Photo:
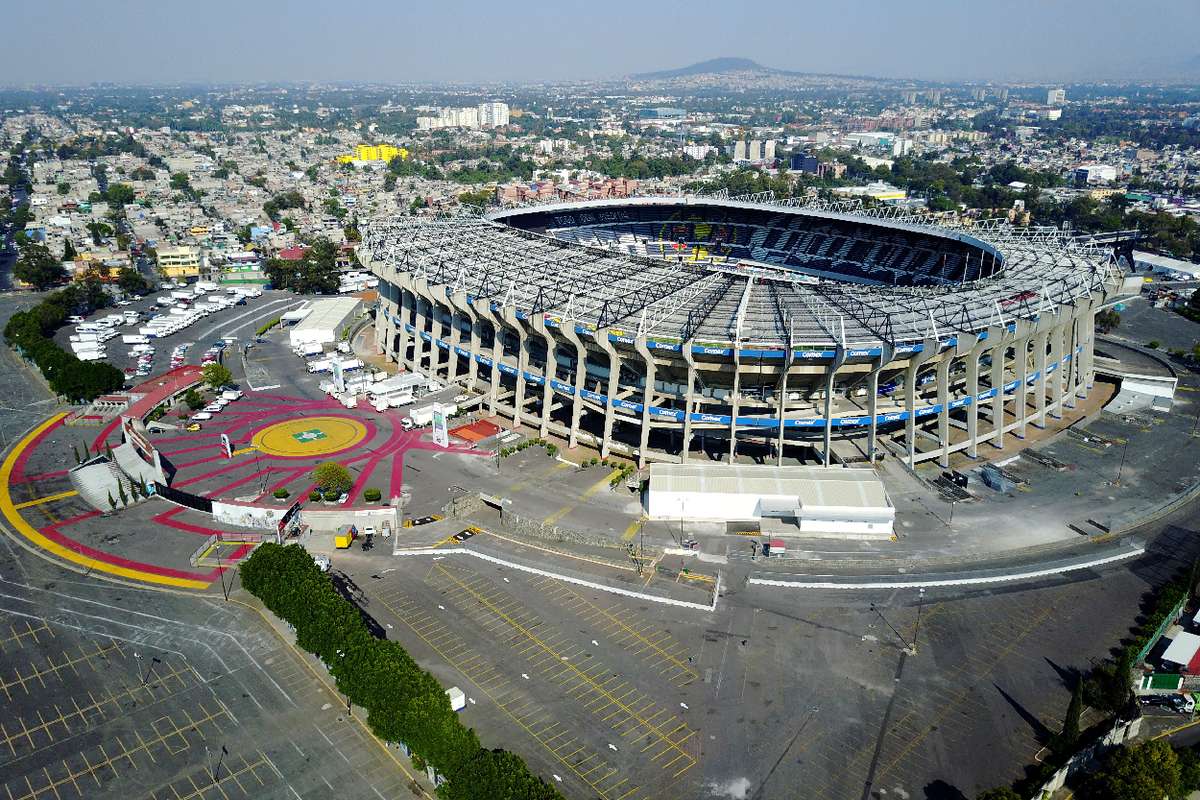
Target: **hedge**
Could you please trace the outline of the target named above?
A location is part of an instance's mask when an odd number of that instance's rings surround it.
[[[364,500],[368,502],[376,502],[380,500],[382,496],[382,493],[380,489],[375,487],[368,487],[363,493]]]
[[[65,324],[68,316],[77,313],[87,313],[110,304],[111,300],[97,283],[70,286],[50,294],[42,302],[28,310],[14,313],[4,328],[4,336],[7,343],[36,365],[48,382],[52,391],[73,403],[89,402],[100,395],[121,389],[125,381],[122,371],[103,361],[85,362],[59,347],[52,339],[54,332]]]
[[[256,334],[260,336],[266,333],[274,327],[280,324],[281,320],[279,316],[268,321],[257,329]]]
[[[337,687],[353,703],[367,710],[370,729],[384,741],[405,743],[416,762],[425,761],[446,779],[437,792],[445,800],[563,800],[558,791],[530,772],[522,758],[502,750],[483,750],[473,730],[464,726],[452,709],[443,688],[430,673],[421,668],[397,642],[372,637],[357,608],[338,594],[326,575],[319,570],[309,553],[299,546],[264,543],[239,567],[243,586],[277,616],[294,626],[298,644],[324,661],[335,679]]]

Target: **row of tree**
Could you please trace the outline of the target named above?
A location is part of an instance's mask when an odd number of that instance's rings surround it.
[[[339,273],[336,261],[337,257],[337,247],[327,238],[319,237],[305,251],[303,257],[298,260],[269,259],[265,266],[265,270],[270,278],[272,286],[277,289],[288,289],[301,294],[332,294],[337,292],[339,285]]]
[[[14,313],[4,328],[5,341],[38,367],[54,392],[72,402],[89,402],[98,396],[122,388],[125,377],[121,371],[104,361],[84,362],[58,346],[52,338],[55,331],[66,323],[68,317],[75,314],[86,315],[111,303],[111,299],[96,278],[89,278],[77,284],[73,284],[51,294],[31,309]]]
[[[240,567],[243,586],[262,601],[268,609],[295,628],[298,645],[319,657],[331,671],[339,690],[353,703],[367,710],[369,727],[384,741],[404,743],[416,764],[427,763],[446,779],[437,792],[445,800],[562,800],[560,793],[530,772],[521,758],[506,751],[482,749],[474,731],[461,724],[443,689],[430,673],[421,668],[398,643],[373,637],[356,607],[339,595],[326,575],[319,570],[310,555],[300,545],[262,544]]]

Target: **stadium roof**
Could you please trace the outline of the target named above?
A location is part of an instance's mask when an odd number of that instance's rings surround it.
[[[479,217],[375,221],[365,225],[360,255],[377,269],[389,266],[473,299],[484,298],[522,314],[661,339],[705,342],[854,348],[946,338],[1053,311],[1099,290],[1118,276],[1108,250],[1082,244],[1056,229],[1018,229],[997,221],[966,228],[928,224],[928,217],[850,213],[817,204],[791,207],[752,201],[672,196],[555,204],[538,210],[600,209],[632,205],[720,206],[789,215],[814,224],[835,221],[871,229],[939,237],[977,249],[978,256],[998,255],[1005,265],[996,275],[960,284],[932,286],[894,286],[824,280],[817,283],[789,268],[758,264],[749,269],[725,264],[650,258],[569,242]]]

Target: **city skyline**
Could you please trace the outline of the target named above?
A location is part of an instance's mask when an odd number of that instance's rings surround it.
[[[471,3],[384,9],[365,16],[305,0],[285,6],[243,6],[219,0],[203,15],[188,14],[180,5],[133,1],[119,8],[56,1],[18,7],[8,14],[12,28],[30,35],[12,38],[0,56],[0,86],[71,85],[94,82],[150,84],[280,82],[480,83],[618,79],[632,74],[679,67],[718,56],[743,56],[780,70],[940,81],[1035,81],[1064,82],[1128,80],[1183,81],[1200,75],[1200,52],[1190,36],[1200,22],[1200,8],[1181,4],[1157,9],[1154,17],[1114,1],[1037,3],[1027,0],[1001,7],[928,0],[897,6],[859,0],[831,7],[801,8],[771,0],[742,15],[719,3],[661,3],[649,8],[627,2],[598,6],[573,3],[549,9],[527,1],[494,6]]]

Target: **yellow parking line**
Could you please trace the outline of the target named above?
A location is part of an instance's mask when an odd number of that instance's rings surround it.
[[[0,466],[0,513],[14,530],[37,547],[71,563],[93,570],[128,579],[183,588],[204,590],[210,586],[209,582],[153,573],[113,564],[83,555],[48,538],[32,526],[18,513],[11,496],[10,481],[15,465],[25,450],[42,434],[67,415],[64,411],[49,418],[33,430],[12,448]]]
[[[13,508],[18,510],[34,506],[77,495],[77,490],[68,490],[55,494],[46,496],[14,505]]]
[[[564,506],[545,519],[544,523],[551,526],[564,517],[584,500],[590,497],[605,487],[608,486],[613,476],[620,472],[614,469],[604,478],[596,482],[585,490],[575,501]]]
[[[253,446],[249,446],[236,450],[232,451],[232,455],[235,456],[247,453],[256,451],[258,449]]]
[[[627,542],[632,540],[640,529],[644,520],[640,518],[631,521],[621,536],[622,540]]]

